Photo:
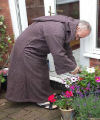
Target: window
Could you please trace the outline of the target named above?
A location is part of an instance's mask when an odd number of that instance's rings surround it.
[[[91,0],[93,1],[88,0],[84,1],[86,0],[80,0],[80,18],[81,20],[85,20],[89,22],[92,28],[92,30],[89,36],[83,39],[81,39],[80,46],[81,46],[80,49],[80,64],[84,66],[89,66],[90,64],[89,59],[90,61],[90,58],[100,59],[100,46],[98,42],[99,42],[98,36],[99,32],[98,27],[100,23],[99,22],[99,10],[98,10],[100,6],[100,4],[98,4],[100,0]],[[85,5],[85,10],[84,8]]]
[[[79,19],[79,0],[56,0],[56,14],[59,15],[63,15],[75,18],[75,19]],[[73,41],[72,40],[70,44],[73,50],[74,50],[80,47],[80,41],[78,40],[79,41],[74,40]]]
[[[56,0],[56,12],[57,14],[69,16],[77,19],[79,18],[79,0]]]

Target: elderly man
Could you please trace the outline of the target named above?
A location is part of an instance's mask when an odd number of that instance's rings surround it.
[[[8,81],[6,98],[11,101],[18,102],[34,102],[41,106],[45,108],[51,109],[57,108],[54,106],[51,107],[50,103],[46,102],[48,101],[48,97],[51,93],[50,88],[49,71],[47,61],[47,54],[51,53],[53,57],[54,61],[55,67],[57,74],[62,74],[68,72],[72,72],[70,73],[75,74],[79,71],[79,67],[78,67],[72,54],[71,48],[70,48],[69,44],[71,40],[77,40],[81,38],[85,37],[90,34],[91,28],[88,22],[84,21],[80,21],[76,19],[74,19],[70,17],[65,16],[61,16],[57,15],[59,16],[45,16],[34,19],[34,23],[30,25],[29,26],[17,39],[11,53],[10,64],[8,76]]]

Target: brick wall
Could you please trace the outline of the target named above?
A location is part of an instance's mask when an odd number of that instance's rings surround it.
[[[100,59],[95,59],[91,58],[90,61],[90,66],[92,67],[96,67],[97,65],[100,69]]]
[[[7,29],[6,33],[10,35],[13,35],[12,25],[10,13],[8,0],[0,0],[0,15],[3,15],[5,18],[5,23],[7,27],[7,28],[6,31]],[[6,59],[6,54],[3,61],[4,62],[0,62],[0,66],[2,66],[5,62],[7,58]],[[9,48],[9,53],[11,51],[12,45],[10,45]]]
[[[5,20],[5,22],[7,26],[7,33],[11,34],[12,35],[13,34],[12,25],[10,13],[9,7],[8,0],[0,0],[0,15],[4,15],[5,17],[6,22]]]

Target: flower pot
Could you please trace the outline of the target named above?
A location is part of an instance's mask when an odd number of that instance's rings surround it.
[[[74,110],[72,109],[67,110],[63,109],[60,108],[61,113],[62,117],[61,116],[62,120],[73,120],[73,118]]]
[[[100,118],[90,118],[87,120],[100,120]]]

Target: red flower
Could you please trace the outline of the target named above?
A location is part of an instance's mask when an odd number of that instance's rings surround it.
[[[73,95],[72,91],[69,91],[71,97],[72,95],[73,97]]]
[[[57,101],[55,100],[57,99],[54,99],[55,95],[51,95],[48,97],[48,101],[53,102]]]
[[[83,80],[84,78],[79,77],[79,81]]]
[[[72,91],[66,91],[65,95],[66,94],[65,96],[68,98],[70,98],[72,95],[73,97],[73,95]]]

